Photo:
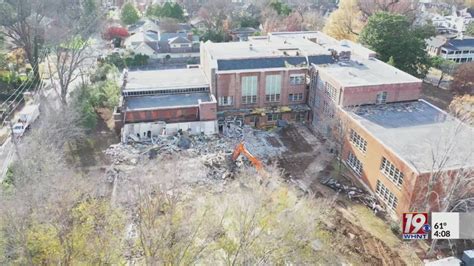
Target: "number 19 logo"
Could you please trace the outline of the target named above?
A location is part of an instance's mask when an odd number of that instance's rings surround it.
[[[402,228],[403,232],[402,235],[403,239],[428,239],[428,234],[431,228],[428,222],[428,213],[418,213],[403,213],[402,222]]]

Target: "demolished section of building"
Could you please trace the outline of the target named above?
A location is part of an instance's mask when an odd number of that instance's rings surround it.
[[[137,139],[144,138],[151,138],[152,136],[172,134],[179,130],[188,131],[194,134],[202,133],[213,134],[217,131],[216,99],[210,92],[210,86],[201,68],[185,69],[124,72],[122,80],[122,93],[121,104],[115,111],[114,116],[116,128],[122,131],[122,140],[125,141],[129,138]]]

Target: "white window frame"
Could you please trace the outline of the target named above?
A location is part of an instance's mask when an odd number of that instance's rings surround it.
[[[242,105],[243,104],[255,104],[257,101],[258,81],[258,77],[256,76],[243,76],[241,80]]]
[[[233,103],[233,96],[221,96],[223,97],[219,97],[218,102],[219,102],[219,106],[231,106]]]
[[[336,102],[337,96],[337,91],[336,87],[335,87],[331,84],[327,82],[325,82],[325,91],[326,95],[335,102]]]
[[[281,87],[281,75],[277,74],[278,75],[267,75],[266,78],[265,91],[266,97],[266,101],[269,102],[278,102],[280,101]]]
[[[403,184],[404,178],[404,174],[392,163],[387,159],[384,157],[382,157],[381,165],[380,166],[380,170],[384,176],[385,176],[391,181],[398,187],[401,188]]]
[[[267,122],[273,122],[279,120],[283,119],[282,118],[282,114],[280,113],[269,113],[271,114],[267,114]]]
[[[388,93],[385,91],[380,91],[382,92],[378,92],[377,95],[376,100],[376,104],[385,104],[386,102],[387,97]]]
[[[303,93],[292,93],[290,94],[289,95],[289,101],[292,102],[302,101],[303,99]]]
[[[290,84],[293,85],[300,85],[305,83],[305,74],[291,74],[289,80],[290,78]]]
[[[363,165],[357,157],[351,152],[349,152],[346,162],[351,169],[358,175],[361,176],[363,171]]]
[[[398,198],[379,180],[377,180],[375,193],[390,209],[395,210],[398,204]]]
[[[363,153],[365,154],[367,150],[367,141],[358,134],[355,130],[351,129],[350,134],[350,142],[359,150]]]

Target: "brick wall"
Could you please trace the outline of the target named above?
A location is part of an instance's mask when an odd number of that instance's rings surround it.
[[[376,104],[377,93],[385,91],[387,92],[387,97],[386,102],[394,102],[416,100],[420,98],[422,83],[421,81],[413,83],[387,84],[369,86],[349,87],[343,88],[342,103],[343,106],[359,105],[364,104]]]
[[[124,112],[125,118],[125,123],[148,122],[159,121],[163,121],[167,123],[182,122],[199,121],[199,107],[180,107],[182,108],[172,109],[146,110],[138,111],[132,111]]]
[[[390,191],[397,197],[398,201],[396,212],[398,214],[409,211],[412,204],[412,195],[417,190],[416,185],[418,174],[389,149],[381,143],[374,137],[351,119],[347,117],[346,113],[339,113],[343,120],[343,124],[346,124],[346,134],[345,143],[343,147],[342,158],[346,162],[349,152],[353,153],[363,165],[363,172],[359,178],[353,171],[354,176],[361,179],[365,183],[375,192],[378,179]],[[380,168],[383,156],[404,174],[403,185],[400,187],[390,180],[385,174],[381,172]],[[350,128],[356,131],[363,139],[367,141],[367,148],[365,154],[361,151],[353,144],[349,140]]]
[[[217,120],[217,113],[216,115],[217,109],[217,104],[215,99],[212,95],[212,101],[210,102],[203,102],[199,101],[199,120],[202,121],[206,121]]]
[[[306,74],[307,70],[281,70],[279,71],[265,71],[241,73],[226,73],[217,74],[216,98],[220,97],[233,96],[233,106],[218,106],[219,111],[232,109],[255,108],[260,108],[264,107],[306,103],[307,93],[307,86],[305,83],[300,85],[290,85],[290,75],[295,74]],[[241,83],[242,78],[247,76],[257,76],[258,87],[256,104],[247,104],[245,105],[241,103],[242,90]],[[265,88],[266,86],[266,75],[275,75],[280,73],[282,85],[281,83],[280,102],[266,102]],[[293,102],[289,102],[288,95],[291,93],[303,93],[303,98],[301,101]]]

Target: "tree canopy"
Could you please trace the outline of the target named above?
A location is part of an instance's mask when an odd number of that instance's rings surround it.
[[[336,11],[332,12],[323,30],[324,32],[337,39],[344,39],[351,40],[355,41],[359,33],[363,26],[363,24],[360,20],[362,14],[359,8],[356,0],[340,0],[339,7]]]
[[[184,18],[184,11],[181,6],[177,3],[172,4],[168,2],[162,6],[158,4],[154,4],[149,7],[146,12],[146,15],[150,17],[163,17],[174,18],[179,20],[183,20]]]
[[[466,29],[465,34],[470,36],[474,36],[474,21],[472,21],[467,25]]]
[[[135,24],[140,18],[140,17],[137,10],[136,9],[131,3],[127,3],[122,7],[121,16],[121,20],[124,24],[129,25]]]
[[[412,28],[409,21],[402,15],[385,12],[379,12],[370,17],[367,24],[362,31],[359,38],[361,43],[368,46],[377,52],[380,60],[387,62],[392,58],[391,63],[396,67],[408,73],[418,77],[424,77],[430,66],[430,60],[425,50],[425,39],[431,36],[435,32],[430,28],[425,27],[421,28]]]

